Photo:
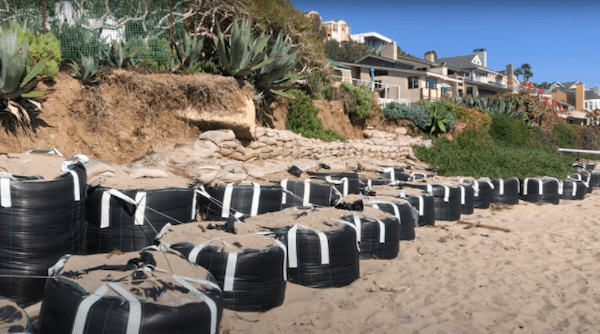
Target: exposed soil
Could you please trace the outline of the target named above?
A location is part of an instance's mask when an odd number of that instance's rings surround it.
[[[334,130],[339,134],[349,139],[363,139],[364,136],[361,128],[353,125],[344,110],[343,105],[340,101],[335,100],[331,101],[327,100],[315,100],[313,103],[319,110],[317,117],[322,121],[324,128]]]

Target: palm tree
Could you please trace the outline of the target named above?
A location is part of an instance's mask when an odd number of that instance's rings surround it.
[[[523,75],[523,70],[522,72],[521,68],[516,68],[513,73],[516,78],[518,79],[520,75]]]
[[[531,70],[531,66],[527,63],[523,63],[520,68],[525,81],[529,81],[529,78],[533,76],[533,72]]]

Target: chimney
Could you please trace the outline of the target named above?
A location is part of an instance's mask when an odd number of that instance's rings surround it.
[[[397,60],[397,45],[395,41],[394,41],[390,44],[385,44],[381,46],[381,56],[387,58],[395,60]]]
[[[585,91],[585,84],[583,83],[579,83],[576,85],[575,100],[575,110],[576,110],[580,111],[584,109]]]
[[[486,49],[482,48],[481,49],[477,49],[473,50],[473,54],[478,55],[482,63],[483,68],[484,67],[487,67],[487,56]]]
[[[436,58],[436,54],[435,51],[429,51],[424,54],[424,56],[425,60],[431,62],[435,62]]]
[[[506,72],[508,88],[512,90],[516,89],[516,83],[513,78],[514,74],[514,66],[511,64],[507,64],[505,73]]]

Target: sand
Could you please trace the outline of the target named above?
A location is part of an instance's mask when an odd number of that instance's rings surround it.
[[[516,206],[494,206],[490,209],[476,209],[474,215],[462,215],[462,220],[510,228],[508,233],[480,228],[468,228],[456,222],[436,222],[437,227],[423,227],[416,230],[416,240],[401,242],[400,256],[392,260],[361,260],[361,278],[347,287],[332,289],[312,289],[288,283],[284,305],[263,313],[244,313],[225,310],[222,323],[222,333],[555,333],[596,333],[600,325],[600,268],[600,244],[597,236],[600,232],[600,219],[593,214],[600,209],[600,191],[596,190],[581,201],[562,201],[559,205],[526,203],[522,201]]]

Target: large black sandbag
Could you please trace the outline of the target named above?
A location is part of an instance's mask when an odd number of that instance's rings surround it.
[[[388,184],[389,182],[402,181],[409,181],[412,175],[405,173],[403,168],[395,168],[389,167],[391,168],[385,168],[381,171],[379,171],[379,174],[381,174],[383,179],[384,179],[388,180]]]
[[[561,180],[561,186],[559,189],[560,198],[563,199],[576,200],[580,200],[584,199],[587,192],[588,187],[585,183],[581,181],[571,180]]]
[[[596,172],[592,172],[590,177],[589,186],[593,188],[599,188],[600,186],[600,173]]]
[[[511,205],[518,204],[519,200],[520,188],[520,182],[518,178],[512,177],[514,178],[500,179],[493,179],[492,182],[494,186],[492,190],[492,203],[499,203]]]
[[[418,226],[431,225],[435,225],[435,200],[433,196],[424,192],[418,195],[414,195],[403,192],[401,192],[399,196],[400,198],[404,199],[416,210],[418,218]]]
[[[119,190],[99,187],[90,189],[88,196],[86,209],[87,225],[87,254],[104,253],[110,252],[116,249],[127,252],[140,250],[153,244],[156,236],[166,224],[186,223],[194,220],[196,213],[196,194],[193,189],[179,188],[173,188],[149,190]]]
[[[577,173],[573,173],[568,176],[569,181],[570,180],[579,181],[584,183],[586,187],[586,193],[592,193],[593,189],[593,188],[590,183],[591,179],[591,175],[592,176],[590,172],[584,170]]]
[[[237,215],[254,216],[269,212],[274,212],[282,210],[282,188],[278,185],[260,185],[256,184],[248,185],[241,185],[229,184],[225,186],[201,188],[210,198],[200,195],[197,198],[198,211],[205,217],[205,220],[216,221],[230,220]]]
[[[398,257],[399,249],[400,225],[398,219],[392,215],[389,218],[379,219],[358,214],[343,216],[341,219],[350,223],[356,227],[359,244],[360,248],[359,255],[361,259],[392,259]]]
[[[480,180],[466,179],[462,179],[459,181],[470,183],[474,191],[473,198],[473,208],[485,209],[489,208],[491,201],[493,185],[490,180]]]
[[[26,312],[14,302],[7,299],[0,299],[0,333],[15,333],[26,334],[35,332],[30,319]]]
[[[400,224],[399,235],[399,240],[415,240],[415,227],[419,226],[418,223],[418,217],[415,217],[415,211],[418,215],[418,211],[414,209],[408,201],[399,199],[398,201],[394,202],[375,200],[370,200],[365,204],[391,214],[397,219]]]
[[[314,182],[309,179],[303,181],[301,180],[290,180],[286,179],[279,182],[280,185],[283,190],[282,199],[282,208],[285,208],[297,206],[307,206],[311,205],[327,207],[337,205],[341,199],[341,194],[331,184],[327,184]]]
[[[21,304],[26,304],[42,299],[45,281],[44,277],[48,275],[48,268],[66,254],[79,254],[85,252],[85,208],[87,180],[85,165],[79,162],[69,165],[68,161],[63,167],[64,174],[51,181],[16,181],[9,178],[1,178],[0,183],[0,295],[14,300]]]
[[[356,230],[348,225],[344,225],[338,229],[323,232],[303,228],[295,225],[289,228],[272,230],[276,236],[287,246],[288,254],[288,281],[305,286],[319,288],[342,287],[350,284],[359,278],[359,254],[357,246]]]
[[[46,334],[58,334],[71,333],[75,334],[92,333],[187,334],[196,333],[217,334],[222,314],[222,294],[215,280],[207,270],[191,263],[175,254],[152,251],[143,251],[113,255],[109,259],[103,254],[64,258],[55,267],[52,278],[48,279],[40,314],[40,332]],[[75,269],[70,263],[75,261],[79,262]]]
[[[555,204],[559,204],[560,198],[559,189],[561,185],[559,180],[554,178],[526,178],[519,181],[521,190],[520,199],[530,202],[542,202]]]
[[[172,249],[179,251],[191,261],[207,269],[215,278],[223,293],[223,308],[239,311],[265,311],[281,305],[284,301],[286,284],[286,249],[284,245],[272,247],[265,249],[246,249],[238,253],[230,253],[226,251],[220,251],[218,247],[207,245],[194,245],[187,242],[170,245]]]
[[[461,214],[466,214],[468,215],[474,213],[474,195],[475,191],[472,185],[462,184],[457,186],[460,190],[461,206]]]
[[[461,197],[461,191],[459,187],[453,187],[441,184],[404,184],[407,186],[423,190],[430,194],[434,197],[435,205],[435,220],[454,221],[460,219],[462,210]]]
[[[307,172],[310,176],[315,178],[323,180],[331,184],[344,196],[351,194],[359,194],[361,186],[358,174],[353,172],[335,173],[329,173]]]
[[[572,165],[573,167],[582,169],[591,172],[595,170],[596,164],[580,163],[573,163]]]

